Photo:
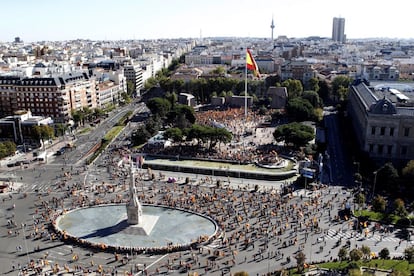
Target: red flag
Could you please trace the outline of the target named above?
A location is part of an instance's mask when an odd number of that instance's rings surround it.
[[[260,78],[260,74],[259,69],[250,51],[251,50],[247,48],[246,57],[246,66],[248,70],[253,71],[254,76]]]

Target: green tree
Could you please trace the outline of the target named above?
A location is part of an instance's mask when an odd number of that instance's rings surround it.
[[[178,97],[176,93],[174,92],[167,92],[165,96],[166,100],[167,98],[171,104],[171,106],[174,106],[176,103],[178,99]]]
[[[160,118],[164,118],[171,109],[171,105],[170,101],[164,98],[162,98],[156,97],[149,100],[146,105],[149,108],[153,115],[156,115],[160,117]]]
[[[320,80],[318,84],[319,84],[319,90],[317,91],[321,99],[326,102],[330,99],[331,93],[331,88],[327,82],[326,80]]]
[[[300,98],[294,98],[287,101],[286,109],[287,113],[290,118],[295,121],[303,121],[312,120],[314,115],[314,109],[312,105],[308,100]]]
[[[55,127],[55,132],[57,136],[62,136],[66,133],[65,132],[67,129],[68,128],[66,124],[61,123],[57,123],[53,126]]]
[[[341,247],[338,253],[338,257],[340,261],[346,260],[348,256],[348,249],[345,247]]]
[[[297,270],[300,275],[304,270],[304,268],[306,257],[306,255],[302,252],[304,251],[299,251],[295,256],[295,258],[297,262]]]
[[[162,124],[162,122],[159,116],[152,116],[147,119],[145,126],[146,129],[150,135],[151,136],[153,136],[158,133],[158,132],[161,128]]]
[[[180,104],[176,104],[168,113],[167,115],[167,119],[168,123],[173,124],[171,125],[177,126],[183,129],[184,128],[188,127],[195,123],[196,118],[195,117],[195,112],[193,108],[193,107],[185,105]]]
[[[303,91],[303,87],[302,83],[298,80],[290,79],[283,81],[281,85],[283,86],[281,87],[286,87],[287,89],[288,94],[288,98],[291,99],[301,96]]]
[[[180,128],[176,128],[170,128],[165,131],[163,135],[165,139],[171,139],[176,143],[181,143],[183,140],[183,132]]]
[[[121,95],[122,101],[120,102],[127,104],[131,103],[132,101],[132,99],[130,95],[126,92],[122,92]]]
[[[14,155],[16,151],[17,147],[15,143],[11,141],[3,141],[5,142],[0,142],[0,159],[10,156]]]
[[[129,80],[128,82],[127,80],[127,92],[129,95],[133,95],[135,92],[135,84],[134,82]]]
[[[337,98],[339,100],[343,99],[342,100],[346,99],[347,95],[348,88],[351,82],[351,78],[350,78],[346,76],[338,76],[334,78],[332,82],[332,88],[333,96]]]
[[[414,160],[410,160],[407,164],[402,170],[402,176],[408,179],[414,179]]]
[[[372,210],[376,212],[384,212],[386,208],[387,202],[385,198],[379,195],[378,195],[373,199],[372,204]]]
[[[156,86],[158,83],[157,79],[155,77],[151,77],[147,79],[144,84],[144,89],[147,90],[151,89],[151,88]]]
[[[292,144],[296,147],[304,146],[315,137],[315,135],[312,127],[297,122],[293,122],[288,124],[282,125],[276,128],[273,134],[275,140],[279,142],[283,141],[287,144]]]
[[[210,142],[210,149],[214,148],[217,144],[218,143],[228,143],[230,142],[232,138],[232,134],[227,130],[223,128],[219,128],[213,127],[214,128],[207,127],[206,133],[208,138]]]
[[[224,76],[226,72],[225,68],[223,66],[219,66],[217,67],[211,71],[210,72],[211,74],[220,76]]]
[[[390,253],[388,249],[389,248],[383,248],[378,254],[380,259],[381,258],[383,260],[389,259],[390,257]]]
[[[407,248],[404,251],[404,257],[410,264],[414,263],[414,246],[411,246]]]
[[[72,117],[76,125],[83,125],[84,121],[84,114],[83,112],[79,110],[74,110],[76,111],[72,111]]]
[[[396,185],[398,184],[399,175],[397,170],[396,170],[391,162],[387,162],[389,163],[384,164],[381,168],[377,170],[376,174],[377,174],[375,178],[377,186],[383,189],[386,189],[390,191],[396,189]]]
[[[363,254],[364,259],[366,259],[366,260],[370,258],[371,251],[370,247],[366,246],[367,245],[362,245],[361,250],[361,251]]]
[[[308,100],[310,104],[311,103],[314,108],[317,108],[322,106],[322,103],[320,98],[317,92],[308,90],[306,91],[304,91],[302,95],[302,98]]]
[[[365,204],[366,200],[366,198],[364,194],[360,192],[357,194],[356,194],[354,198],[355,202],[356,203],[357,203],[359,207],[364,204]]]
[[[148,131],[144,125],[140,125],[131,135],[131,141],[134,146],[138,146],[143,144],[147,142],[150,137],[151,139],[151,135]]]
[[[361,250],[354,248],[356,249],[352,249],[349,253],[350,260],[356,262],[360,260],[363,256],[363,254]]]
[[[43,141],[46,139],[50,139],[54,138],[54,128],[48,125],[35,125],[37,126],[33,126],[33,131],[34,133],[36,138]]]
[[[406,210],[404,201],[400,198],[398,198],[394,200],[394,205],[393,203],[394,210],[394,214],[398,216],[403,217],[407,216],[408,214],[407,210]]]
[[[308,84],[309,90],[315,91],[317,94],[320,88],[319,84],[319,80],[316,78],[311,78],[310,80],[309,78]]]

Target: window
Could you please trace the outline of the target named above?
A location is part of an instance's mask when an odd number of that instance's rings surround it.
[[[404,145],[405,146],[401,146],[401,155],[406,155],[408,150],[408,146]]]
[[[369,144],[369,152],[372,153],[374,148],[373,144]]]
[[[378,145],[378,154],[383,154],[383,152],[384,146],[382,145]]]
[[[381,127],[380,130],[380,134],[381,136],[385,135],[385,127]]]
[[[404,136],[407,137],[409,136],[410,128],[409,127],[405,127],[404,130]]]
[[[394,136],[394,129],[392,126],[390,129],[390,135],[391,137]]]
[[[387,148],[387,154],[389,155],[393,154],[392,153],[393,146],[392,145],[388,145]]]
[[[375,135],[376,128],[374,125],[371,129],[371,135]]]

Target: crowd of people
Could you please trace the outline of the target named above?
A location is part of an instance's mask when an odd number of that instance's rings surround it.
[[[180,251],[198,252],[203,255],[211,255],[211,260],[201,265],[195,255],[186,261],[181,260],[176,262],[170,260],[156,268],[158,272],[176,269],[204,268],[206,272],[233,266],[246,260],[237,258],[238,252],[249,249],[255,250],[254,261],[267,257],[272,258],[279,258],[283,255],[281,248],[288,246],[300,246],[309,234],[319,229],[319,221],[325,217],[320,214],[328,215],[336,204],[344,204],[334,196],[321,198],[317,197],[307,201],[297,201],[292,193],[284,196],[278,192],[270,191],[263,193],[253,193],[249,190],[222,189],[197,185],[181,185],[182,179],[178,179],[177,183],[168,183],[164,178],[152,180],[149,175],[142,174],[136,180],[146,182],[147,192],[140,194],[140,201],[144,204],[153,204],[178,208],[204,215],[214,220],[217,224],[218,230],[214,237],[202,237],[190,244],[178,245],[170,244],[164,247],[149,248],[137,247],[111,247],[101,244],[96,244],[69,235],[63,230],[55,229],[55,222],[58,216],[71,209],[99,204],[125,203],[129,197],[125,182],[128,177],[126,170],[118,168],[119,174],[118,183],[110,188],[106,185],[95,185],[93,189],[89,186],[89,194],[80,191],[88,190],[84,183],[60,184],[55,188],[62,192],[62,196],[40,197],[36,203],[36,213],[32,226],[27,228],[32,232],[31,238],[38,238],[54,240],[59,238],[68,243],[76,244],[94,251],[108,251],[117,254],[126,254],[132,250],[137,254],[144,253],[168,253]],[[111,157],[123,158],[120,150],[117,155]],[[215,243],[217,247],[208,247],[209,243]],[[45,231],[52,225],[51,231]]]
[[[182,156],[183,158],[212,159],[227,162],[233,162],[243,164],[251,163],[261,158],[268,153],[268,150],[274,150],[277,146],[273,145],[274,139],[272,134],[275,128],[261,128],[262,124],[266,121],[267,116],[258,114],[250,111],[245,117],[244,109],[240,108],[230,108],[226,110],[211,110],[196,113],[196,123],[203,125],[220,128],[224,128],[233,134],[231,143],[217,145],[212,149],[205,147],[200,147],[194,150],[195,145],[191,143],[185,144],[180,144],[180,146],[156,147],[146,147],[141,150],[145,153],[150,154],[173,156]],[[264,148],[263,145],[269,145]]]
[[[171,244],[161,247],[119,246],[117,247],[94,243],[71,235],[56,227],[56,221],[63,213],[76,208],[94,206],[100,204],[125,204],[129,198],[129,190],[126,186],[129,180],[128,169],[122,165],[129,153],[126,149],[109,148],[103,160],[112,179],[110,184],[104,182],[100,184],[77,181],[62,170],[61,179],[44,195],[39,195],[34,204],[33,221],[21,225],[11,216],[7,227],[9,235],[19,235],[24,230],[28,238],[54,241],[60,239],[67,243],[78,245],[93,252],[104,251],[113,253],[115,263],[126,258],[119,258],[119,253],[128,256],[129,252],[156,254],[170,253],[169,257],[150,269],[145,267],[143,271],[145,275],[167,273],[172,270],[195,270],[204,271],[206,275],[249,262],[259,262],[266,259],[279,261],[287,266],[294,266],[290,262],[290,256],[284,256],[284,248],[294,247],[299,251],[303,250],[310,236],[324,237],[326,229],[321,229],[321,222],[332,226],[337,219],[336,213],[345,206],[351,195],[344,197],[326,187],[311,197],[303,198],[290,187],[257,191],[253,185],[247,185],[248,189],[241,189],[211,185],[198,185],[211,182],[187,183],[180,177],[170,184],[165,177],[154,178],[151,171],[141,171],[136,179],[145,189],[139,195],[140,203],[167,206],[181,209],[203,215],[215,221],[218,230],[212,237],[201,236],[196,240],[187,244]],[[245,123],[243,109],[230,109],[224,112],[209,111],[198,115],[197,122],[205,124],[219,122],[227,127],[237,137],[241,139],[245,130],[241,131],[240,125],[244,124],[246,128],[256,130],[256,128],[264,118],[251,114]],[[241,151],[242,146],[233,148],[230,144],[213,158],[239,160],[259,158],[257,154],[264,155],[271,151],[272,147],[259,149],[252,144],[248,150]],[[101,264],[80,265],[77,253],[73,252],[72,263],[66,263],[61,266],[55,263],[52,269],[57,270],[61,269],[69,271],[95,271],[100,273],[113,272],[112,266],[107,263]],[[33,263],[32,269],[39,269],[48,265],[48,253],[44,252],[44,257]],[[96,169],[95,165],[90,165],[89,171]],[[41,248],[35,248],[35,252],[43,252]],[[270,133],[264,133],[265,137],[269,138]],[[274,158],[278,154],[273,152]]]

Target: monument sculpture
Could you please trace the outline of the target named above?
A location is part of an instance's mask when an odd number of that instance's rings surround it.
[[[129,184],[130,195],[128,204],[126,205],[127,213],[127,222],[131,225],[137,225],[143,222],[142,219],[143,221],[142,207],[139,201],[137,193],[137,189],[135,185],[135,179],[134,175],[133,162],[130,162],[130,186]]]

